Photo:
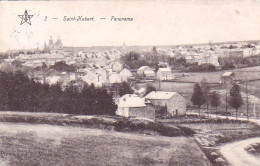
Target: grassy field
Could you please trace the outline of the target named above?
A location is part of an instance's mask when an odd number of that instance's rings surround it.
[[[170,91],[177,92],[181,94],[191,94],[193,91],[194,83],[188,83],[172,82],[164,82],[158,83],[160,82],[155,82],[151,84],[157,89],[159,89],[163,91]],[[136,85],[138,86],[136,87],[140,88],[142,87],[146,87],[146,83],[140,83]]]
[[[227,161],[216,162],[218,158],[223,158],[218,149],[224,144],[248,138],[260,136],[260,127],[252,123],[240,121],[221,119],[211,119],[194,115],[190,115],[157,120],[152,125],[146,121],[138,121],[138,124],[132,119],[130,124],[125,118],[123,124],[120,117],[96,116],[74,116],[66,114],[38,113],[8,112],[0,112],[0,121],[7,120],[14,123],[0,122],[0,165],[30,165],[115,165],[210,165],[212,164],[216,166],[228,165]],[[55,126],[55,124],[62,124],[66,126]],[[21,124],[22,122],[31,124]],[[77,125],[82,127],[72,127]],[[160,136],[165,134],[169,136]],[[134,130],[137,126],[138,130]]]
[[[203,78],[208,79],[206,80],[210,83],[218,83],[220,82],[220,78],[221,76],[224,72],[222,71],[220,72],[193,72],[189,73],[189,76],[181,77],[180,76],[179,81],[187,81],[196,82],[200,83]]]
[[[260,66],[255,66],[257,67],[252,67],[237,69],[223,71],[213,72],[193,72],[189,73],[189,76],[182,77],[181,76],[179,80],[182,81],[201,82],[202,78],[206,78],[209,83],[220,83],[220,79],[222,74],[229,71],[233,71],[235,73],[236,79],[242,80],[249,79],[247,80],[256,79],[260,79]]]
[[[3,166],[7,165],[16,166],[18,165],[29,166],[37,165],[42,166],[50,165],[69,166],[75,165],[79,166],[84,165],[136,165],[185,165],[202,166],[210,165],[208,160],[192,138],[182,137],[174,137],[148,136],[122,133],[90,129],[86,129],[75,127],[68,127],[45,125],[32,125],[5,123],[0,123],[0,165]]]

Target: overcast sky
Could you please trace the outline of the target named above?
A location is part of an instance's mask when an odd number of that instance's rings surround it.
[[[94,46],[121,45],[125,42],[128,45],[168,45],[185,44],[215,42],[245,40],[260,40],[260,1],[241,1],[237,2],[231,1],[187,1],[183,2],[177,1],[111,1],[107,2],[103,1],[80,1],[74,2],[70,1],[62,2],[35,2],[0,2],[0,51],[4,51],[8,49],[27,48],[33,48],[37,47],[37,42],[41,48],[51,35],[55,39],[60,36],[65,46]],[[63,16],[80,16],[95,17],[96,22],[67,22],[63,21]],[[31,19],[31,25],[26,24],[20,25],[21,19],[17,16],[23,14],[26,8],[29,14],[35,15]],[[120,17],[133,17],[133,22],[110,22],[111,16]],[[105,16],[106,20],[100,20],[100,18]],[[47,21],[43,20],[47,16]]]

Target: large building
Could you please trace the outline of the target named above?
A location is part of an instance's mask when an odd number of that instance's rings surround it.
[[[147,96],[146,94],[145,99],[150,101],[153,105],[158,106],[162,106],[167,108],[167,112],[171,115],[182,115],[186,114],[186,102],[185,98],[178,93],[176,92],[155,91],[151,91]]]
[[[59,36],[58,40],[55,42],[53,41],[52,36],[50,36],[49,43],[48,47],[45,43],[44,50],[46,52],[50,52],[52,54],[62,54],[63,52],[63,45],[61,40]]]

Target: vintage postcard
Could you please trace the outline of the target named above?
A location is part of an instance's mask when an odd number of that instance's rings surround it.
[[[0,1],[0,166],[100,166],[109,165],[114,166],[161,165],[184,166],[260,166],[260,0],[211,0],[162,0],[133,0],[127,1],[119,0],[99,1],[89,0],[87,1]]]

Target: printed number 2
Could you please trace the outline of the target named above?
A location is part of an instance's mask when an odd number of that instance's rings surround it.
[[[44,21],[47,21],[47,17],[46,15]]]

